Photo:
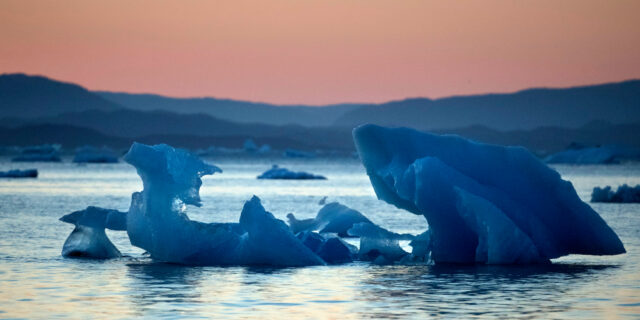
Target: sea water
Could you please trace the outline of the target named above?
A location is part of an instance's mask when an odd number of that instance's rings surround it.
[[[74,226],[57,221],[62,215],[91,205],[127,211],[131,193],[142,189],[141,181],[132,167],[124,163],[77,165],[68,161],[60,163],[13,163],[1,158],[0,170],[34,168],[40,170],[38,179],[0,179],[0,318],[215,318],[413,318],[417,317],[458,318],[640,318],[640,204],[590,204],[620,236],[628,252],[623,255],[602,257],[573,255],[554,260],[550,266],[379,266],[358,262],[343,265],[296,268],[221,267],[192,267],[152,262],[141,250],[130,245],[125,233],[108,231],[108,235],[126,257],[104,261],[63,258],[60,254],[63,243]],[[301,219],[314,217],[320,208],[319,201],[326,196],[327,202],[338,201],[361,212],[374,222],[394,232],[418,234],[428,228],[425,219],[377,200],[363,168],[356,159],[289,159],[236,158],[207,160],[223,169],[224,173],[205,177],[201,190],[202,208],[190,207],[188,213],[191,219],[207,222],[237,222],[244,202],[255,194],[261,198],[266,209],[282,220],[291,212]],[[588,202],[593,186],[640,184],[640,164],[601,166],[554,166],[566,180],[571,181],[582,199]],[[259,180],[255,177],[273,165],[326,176],[328,180]]]

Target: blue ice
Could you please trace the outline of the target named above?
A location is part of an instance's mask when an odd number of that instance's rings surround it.
[[[523,147],[507,147],[478,143],[454,135],[436,135],[405,128],[385,128],[373,125],[365,125],[354,129],[353,136],[358,152],[378,198],[415,214],[424,215],[430,227],[417,247],[437,263],[485,263],[498,264],[547,262],[551,259],[570,254],[611,255],[625,253],[624,246],[616,234],[590,206],[579,199],[571,183],[562,179],[558,173],[547,166]]]
[[[317,214],[315,218],[299,220],[291,213],[287,215],[289,225],[293,232],[296,233],[307,230],[318,231],[321,233],[335,233],[342,237],[347,237],[350,235],[346,232],[356,223],[365,222],[370,223],[372,222],[361,213],[337,202],[333,202],[323,206]]]

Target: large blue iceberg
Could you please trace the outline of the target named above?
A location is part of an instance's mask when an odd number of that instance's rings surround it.
[[[326,263],[308,248],[294,235],[283,221],[277,219],[263,208],[258,197],[254,197],[245,203],[238,223],[204,223],[190,220],[186,213],[187,205],[200,206],[199,190],[202,176],[222,171],[217,167],[208,164],[188,152],[165,145],[150,146],[134,143],[128,153],[124,156],[124,160],[134,166],[143,181],[143,192],[133,193],[131,206],[127,216],[127,233],[132,244],[146,250],[153,259],[166,262],[194,265],[257,265],[290,266],[321,265]]]
[[[428,255],[437,263],[478,263],[499,264],[522,263],[544,263],[554,258],[569,254],[611,255],[624,253],[625,249],[617,235],[593,209],[580,200],[570,182],[561,179],[558,173],[544,164],[523,147],[507,147],[478,143],[453,135],[435,135],[404,128],[385,128],[373,125],[365,125],[354,129],[353,136],[358,152],[378,198],[415,214],[424,215],[430,228],[413,249]]]

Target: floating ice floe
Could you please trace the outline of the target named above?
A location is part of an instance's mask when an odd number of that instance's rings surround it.
[[[278,165],[273,165],[272,168],[266,171],[257,177],[257,179],[273,179],[296,180],[326,180],[326,177],[305,172],[297,172],[291,171],[285,168],[278,167]]]
[[[0,178],[35,178],[39,175],[37,169],[27,169],[23,170],[13,169],[15,170],[4,171],[0,171]]]
[[[108,238],[105,232],[105,228],[115,230],[126,230],[126,212],[90,206],[85,209],[68,214],[60,218],[61,221],[74,224],[75,228],[65,241],[62,251],[62,256],[73,257],[82,257],[98,259],[106,259],[120,257],[121,253]]]
[[[118,163],[118,157],[116,153],[112,150],[106,147],[99,148],[92,146],[87,145],[77,149],[74,157],[73,162],[78,163]]]
[[[61,160],[59,153],[60,149],[60,145],[40,145],[38,146],[31,146],[22,148],[20,154],[16,157],[12,158],[12,161],[17,162],[60,162]]]
[[[248,153],[255,153],[258,149],[258,147],[255,142],[251,139],[246,139],[243,145],[243,150]]]
[[[346,237],[350,236],[347,232],[354,224],[364,222],[373,223],[361,213],[355,210],[336,202],[333,202],[325,205],[317,214],[315,218],[299,220],[291,213],[287,215],[289,226],[294,233],[310,230],[311,231],[318,231],[321,233],[335,233],[342,237]]]
[[[500,264],[523,263],[545,263],[554,258],[573,253],[578,254],[611,255],[624,253],[625,249],[617,235],[593,209],[580,200],[570,182],[561,179],[558,173],[544,164],[524,148],[498,146],[473,142],[457,136],[429,134],[405,128],[385,128],[373,125],[365,125],[354,129],[353,135],[358,152],[378,198],[412,213],[425,216],[430,228],[415,245],[422,254],[429,254],[435,263],[483,263]]]
[[[603,188],[595,187],[592,192],[591,198],[591,202],[623,203],[640,203],[640,184],[632,187],[625,184],[618,187],[617,190],[613,191],[611,186],[607,186]]]

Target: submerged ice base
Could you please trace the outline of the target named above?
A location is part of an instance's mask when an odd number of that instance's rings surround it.
[[[557,172],[549,168],[525,149],[520,147],[504,147],[473,142],[457,136],[442,136],[420,132],[405,128],[385,128],[373,125],[364,125],[353,130],[354,141],[378,198],[415,214],[424,215],[430,227],[422,238],[427,240],[417,246],[425,254],[429,253],[435,263],[491,263],[498,264],[547,262],[551,259],[572,253],[603,255],[625,253],[622,242],[600,216],[578,197],[570,182],[563,180]]]

